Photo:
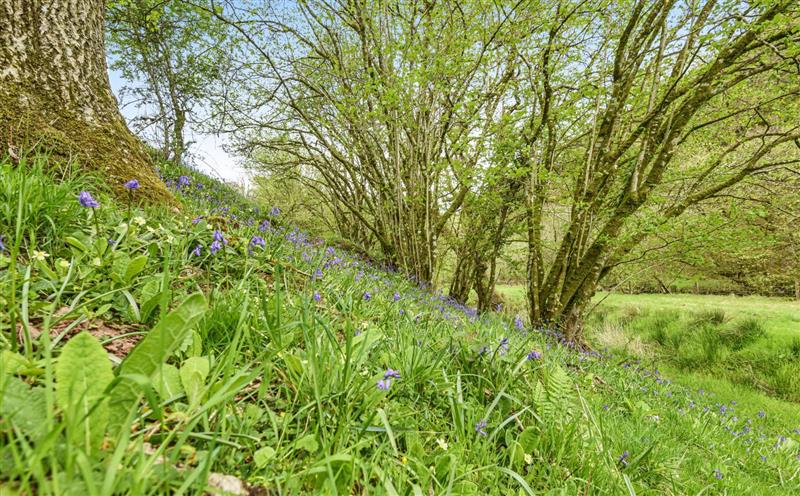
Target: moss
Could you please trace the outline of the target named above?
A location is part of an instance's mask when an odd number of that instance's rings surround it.
[[[0,134],[6,149],[17,154],[36,149],[44,151],[57,161],[76,162],[105,180],[108,189],[122,199],[126,198],[123,183],[132,178],[138,179],[141,185],[139,197],[151,202],[174,206],[180,205],[154,171],[150,158],[143,144],[127,129],[122,118],[112,118],[98,125],[89,124],[65,111],[55,113],[51,111],[21,112],[6,99],[0,102]]]

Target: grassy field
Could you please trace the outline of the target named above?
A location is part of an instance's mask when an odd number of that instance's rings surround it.
[[[697,375],[687,364],[666,359],[669,342],[690,347],[686,355],[706,360],[692,350],[708,346],[714,360],[756,348],[776,331],[760,332],[758,326],[730,327],[736,320],[709,313],[699,325],[692,313],[605,306],[594,318],[598,336],[620,345],[602,353],[580,352],[561,344],[555,331],[534,330],[503,313],[482,314],[284,224],[277,209],[249,204],[223,185],[184,169],[163,167],[164,180],[185,205],[181,213],[118,204],[88,178],[53,181],[43,164],[0,165],[0,309],[0,370],[0,495],[74,495],[155,494],[568,495],[799,494],[800,424],[795,404],[739,385],[721,375]],[[678,336],[690,324],[721,332],[726,341],[696,343]],[[93,200],[75,198],[81,190],[93,193]],[[637,335],[644,354],[634,357]],[[662,311],[680,318],[660,321]],[[791,369],[782,376],[791,388]]]

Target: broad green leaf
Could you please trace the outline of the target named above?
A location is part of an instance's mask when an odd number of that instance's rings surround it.
[[[538,442],[539,435],[536,428],[531,427],[527,427],[519,436],[518,441],[521,446],[525,452],[529,453],[536,449]]]
[[[38,387],[31,388],[24,382],[16,377],[10,376],[0,377],[0,430],[6,429],[5,423],[7,422],[19,429],[25,434],[35,440],[41,437],[44,431],[46,416],[46,401],[44,388]]]
[[[158,393],[161,399],[165,401],[180,395],[184,392],[181,383],[180,375],[177,367],[169,364],[162,364],[151,378],[153,386]]]
[[[130,260],[126,267],[123,279],[125,283],[130,284],[134,277],[136,277],[145,267],[149,258],[145,255],[140,255]]]
[[[9,350],[0,351],[0,376],[5,375],[17,374],[24,370],[29,368],[30,366],[27,359],[18,353],[13,352]]]
[[[190,404],[192,405],[196,404],[205,383],[205,380],[209,373],[210,364],[208,359],[204,357],[191,357],[182,364],[180,370],[180,379]]]
[[[97,339],[87,332],[82,332],[67,342],[62,351],[55,368],[56,388],[56,400],[59,407],[63,410],[68,426],[69,437],[74,444],[81,446],[87,451],[97,448],[101,444],[108,420],[108,406],[105,401],[104,391],[113,378],[112,366],[106,352]]]
[[[256,451],[253,456],[255,464],[259,468],[263,468],[276,456],[276,451],[271,447],[267,446]]]
[[[294,443],[295,449],[304,450],[310,453],[315,453],[318,449],[318,444],[314,435],[310,434],[299,439]]]
[[[111,278],[118,284],[122,284],[127,282],[125,278],[126,272],[131,260],[129,256],[124,251],[115,251],[113,257],[113,261],[111,274]]]
[[[120,380],[111,393],[111,428],[115,433],[120,429],[135,406],[139,392],[136,382],[125,376],[132,375],[143,375],[149,378],[170,356],[204,314],[207,308],[204,296],[200,292],[188,297],[181,305],[161,319],[142,341],[138,344],[127,358],[123,361],[118,370]]]

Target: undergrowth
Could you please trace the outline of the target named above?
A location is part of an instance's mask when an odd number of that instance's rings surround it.
[[[0,365],[0,491],[9,494],[193,494],[205,491],[241,494],[794,494],[799,490],[798,427],[777,422],[770,411],[751,413],[708,392],[670,382],[662,373],[611,353],[578,353],[563,345],[557,333],[529,328],[511,316],[477,313],[439,294],[290,227],[275,205],[253,205],[230,188],[195,172],[165,164],[160,173],[185,207],[178,213],[137,205],[139,190],[131,188],[129,202],[118,204],[87,178],[54,178],[39,156],[14,166],[3,162],[0,287],[2,361]],[[753,323],[731,327],[721,353],[759,338]],[[673,338],[678,328],[653,333],[658,344],[687,351],[700,336]],[[77,199],[82,190],[90,194],[94,203]],[[796,380],[788,369],[783,380]]]

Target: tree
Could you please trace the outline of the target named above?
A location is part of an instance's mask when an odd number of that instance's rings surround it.
[[[226,107],[245,110],[229,114],[244,149],[255,156],[281,160],[277,162],[258,161],[256,165],[273,174],[302,164],[312,167],[315,174],[305,176],[308,187],[318,189],[342,224],[366,229],[386,260],[424,281],[431,281],[437,266],[437,241],[467,195],[489,134],[487,130],[513,69],[500,32],[511,13],[478,0],[457,3],[404,1],[392,3],[357,1],[331,3],[319,1],[301,2],[285,20],[273,15],[258,19],[220,14],[247,38],[256,58],[245,67],[251,74],[246,97]],[[272,78],[274,85],[265,85],[265,77]]]
[[[587,9],[584,2],[559,2],[552,7],[550,27],[544,43],[529,48],[523,53],[531,76],[529,124],[521,132],[527,145],[521,150],[530,167],[526,204],[528,223],[528,297],[532,322],[562,326],[568,340],[582,342],[582,314],[601,281],[642,242],[692,206],[716,198],[745,179],[792,166],[800,161],[796,145],[800,132],[795,110],[800,86],[798,75],[798,3],[792,0],[749,3],[634,1],[629,8],[620,8],[616,2],[599,3]],[[769,85],[770,92],[743,92],[745,87],[756,82]]]
[[[153,135],[153,142],[165,159],[178,163],[183,161],[189,144],[186,137],[187,125],[200,122],[201,111],[217,83],[224,68],[228,43],[226,26],[215,18],[209,11],[180,0],[166,2],[159,0],[113,0],[109,5],[106,20],[112,68],[119,71],[129,84],[123,91],[133,97],[133,103],[147,111],[133,120],[133,125],[138,132]]]
[[[64,158],[77,158],[85,165],[103,174],[110,184],[120,189],[124,181],[137,177],[143,187],[142,194],[161,201],[174,201],[151,167],[148,155],[142,143],[127,129],[109,85],[104,48],[103,23],[105,4],[104,0],[0,0],[0,130],[0,135],[14,156],[22,150],[39,145]]]

